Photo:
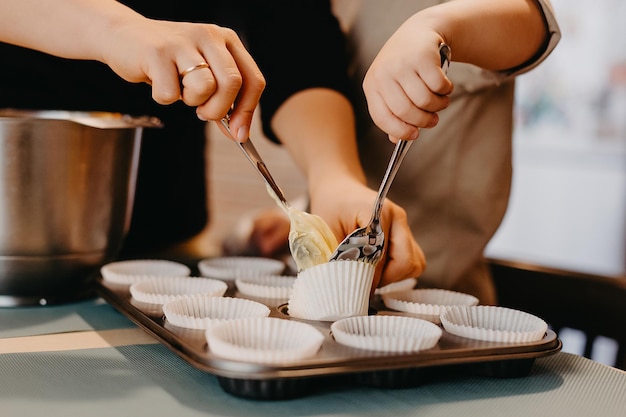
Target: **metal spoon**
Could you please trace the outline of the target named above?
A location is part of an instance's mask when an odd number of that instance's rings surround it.
[[[286,199],[282,191],[275,182],[266,165],[249,137],[245,143],[237,143],[250,162],[261,176],[267,185],[267,191],[286,212],[291,222],[289,237],[289,245],[292,256],[299,270],[304,269],[309,266],[326,261],[337,243],[336,239],[329,227],[320,217],[292,207]],[[220,121],[230,135],[230,113]]]
[[[409,149],[413,141],[399,140],[395,147],[382,181],[375,201],[372,216],[368,224],[364,227],[356,229],[343,240],[331,256],[330,261],[343,260],[356,260],[376,264],[382,256],[385,242],[384,233],[380,222],[381,213],[384,201],[401,163]],[[442,43],[439,48],[441,60],[441,66],[446,73],[451,59],[451,52],[450,47],[446,44]]]

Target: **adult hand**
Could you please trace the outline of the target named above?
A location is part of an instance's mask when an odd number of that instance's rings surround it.
[[[370,114],[376,125],[388,134],[391,141],[395,143],[400,139],[415,140],[419,135],[420,128],[432,128],[438,124],[437,112],[449,106],[449,95],[454,87],[442,69],[438,45],[443,42],[443,38],[434,31],[424,29],[427,25],[416,20],[417,14],[401,26],[387,41],[374,60],[367,72],[362,85],[367,101]]]
[[[196,106],[198,117],[204,120],[220,120],[235,105],[229,121],[235,140],[246,141],[253,114],[265,85],[264,77],[234,31],[211,24],[190,23],[148,19],[120,2],[112,0],[66,0],[60,3],[23,0],[19,2],[0,2],[0,37],[3,41],[69,59],[98,60],[108,65],[122,78],[131,82],[144,82],[152,85],[152,94],[155,101],[161,104],[170,104],[180,99],[190,106]]]
[[[145,82],[151,84],[153,99],[160,104],[170,104],[181,99],[188,105],[197,107],[198,117],[204,120],[218,120],[224,117],[234,104],[234,109],[230,117],[230,126],[233,138],[240,141],[247,139],[254,111],[265,86],[265,79],[254,61],[234,31],[216,25],[152,20],[138,16],[114,25],[114,29],[108,33],[102,60],[107,64],[121,77],[132,82]]]
[[[322,185],[311,191],[311,212],[324,218],[334,232],[339,241],[359,227],[365,226],[370,220],[373,206],[376,196],[376,192],[359,182],[348,179],[337,179],[331,184]],[[426,267],[426,263],[423,252],[415,240],[409,227],[405,210],[388,199],[384,203],[381,222],[385,235],[385,251],[377,266],[373,288],[385,285],[408,278],[420,276]]]

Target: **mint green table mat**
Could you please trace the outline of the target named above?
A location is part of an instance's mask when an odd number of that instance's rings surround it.
[[[504,416],[563,417],[589,416],[626,417],[626,373],[571,354],[562,353],[537,360],[529,376],[523,378],[503,379],[469,376],[437,381],[410,389],[388,390],[364,387],[346,387],[333,391],[321,391],[300,399],[281,401],[256,401],[241,399],[224,392],[214,376],[196,369],[159,344],[75,351],[0,355],[0,416],[5,417],[63,417],[74,416],[87,417],[222,416],[226,417],[249,416],[321,416],[328,417],[364,416],[381,417],[424,416],[500,417]]]
[[[431,416],[495,416],[572,417],[583,416],[626,417],[626,373],[574,355],[563,353],[537,360],[528,378],[500,379],[469,376],[433,381],[417,388],[390,390],[362,387],[343,387],[336,390],[316,391],[307,397],[285,401],[255,401],[240,399],[224,392],[219,385],[216,377],[196,369],[160,344],[53,352],[0,354],[0,417],[39,417],[196,416],[325,416],[370,416],[374,417]],[[0,339],[5,338],[77,331],[130,328],[135,325],[102,300],[97,299],[59,306],[32,307],[0,309]]]
[[[41,306],[10,308],[0,308],[0,339],[4,338],[39,335],[67,332],[126,328],[135,326],[132,322],[108,304],[101,299],[94,299],[84,301],[55,306]]]

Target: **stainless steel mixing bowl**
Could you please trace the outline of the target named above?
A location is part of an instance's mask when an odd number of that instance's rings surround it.
[[[114,257],[121,245],[128,229],[133,201],[142,131],[144,127],[158,127],[158,121],[145,118],[134,118],[112,113],[91,113],[56,111],[20,111],[0,109],[0,307],[40,304],[60,303],[79,299],[90,294],[100,266]]]

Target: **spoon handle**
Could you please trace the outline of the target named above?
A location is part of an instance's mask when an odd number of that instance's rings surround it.
[[[273,178],[265,163],[253,144],[249,137],[246,141],[242,143],[238,142],[239,147],[246,156],[249,161],[261,176],[265,182],[275,194],[281,203],[288,209],[289,205],[282,191]],[[228,116],[220,120],[225,129],[230,133]]]
[[[379,221],[382,208],[384,201],[399,168],[413,141],[399,140],[396,145],[378,191],[371,220],[370,222],[378,223]]]
[[[273,178],[266,165],[258,153],[251,140],[249,139],[243,143],[239,143],[239,146],[253,166],[254,166],[266,183],[276,195],[282,204],[289,207],[289,205],[282,191]]]

